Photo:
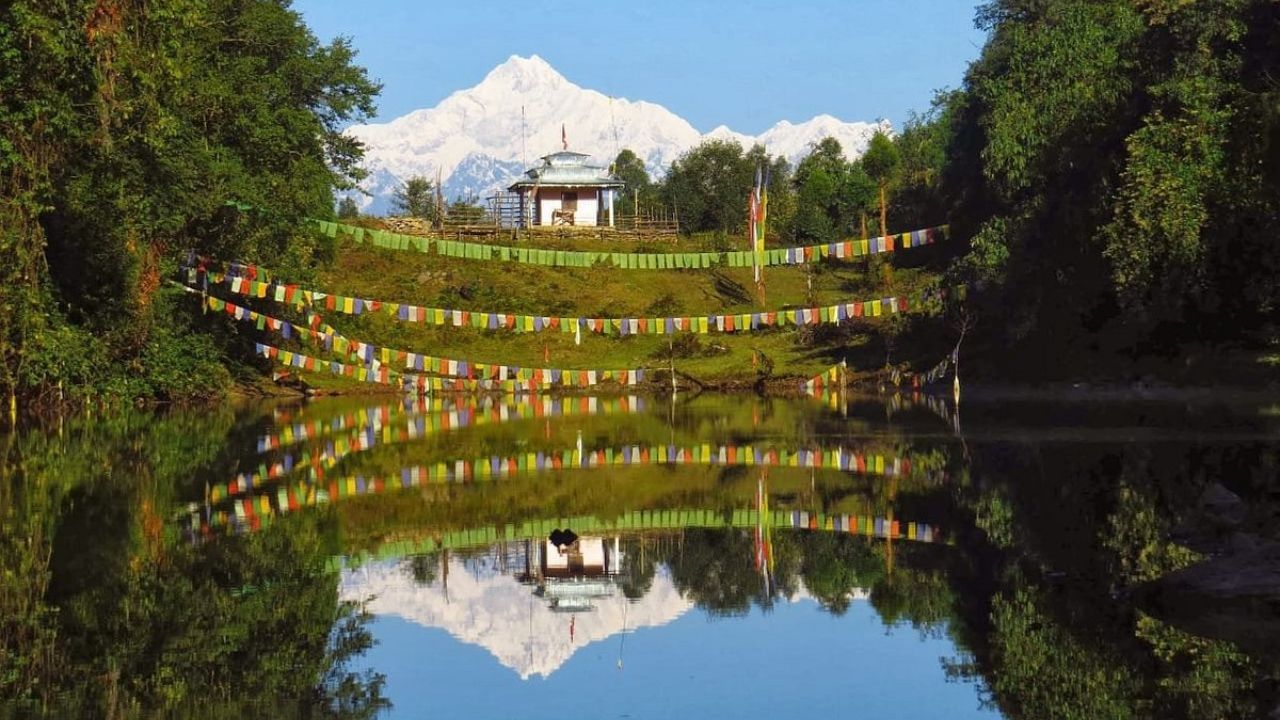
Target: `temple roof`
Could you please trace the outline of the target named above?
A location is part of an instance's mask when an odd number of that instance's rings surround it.
[[[607,168],[587,164],[588,154],[566,151],[560,151],[542,157],[543,165],[527,170],[524,177],[507,188],[513,190],[532,187],[579,187],[612,188],[624,187],[624,183],[609,172]]]

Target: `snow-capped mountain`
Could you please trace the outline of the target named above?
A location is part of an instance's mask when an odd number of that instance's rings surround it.
[[[733,139],[747,146],[760,142],[772,153],[786,155],[794,164],[814,143],[828,135],[838,138],[850,158],[860,155],[876,129],[889,129],[888,123],[844,122],[825,114],[796,125],[783,120],[758,136],[742,135],[722,126],[704,135],[668,109],[653,103],[615,98],[573,84],[537,55],[527,58],[513,56],[490,72],[477,86],[455,92],[433,108],[417,110],[387,122],[354,126],[347,132],[366,143],[365,166],[371,173],[362,186],[370,195],[357,198],[367,212],[386,212],[393,190],[406,178],[416,175],[442,178],[446,197],[484,196],[512,182],[539,157],[562,148],[562,127],[571,150],[592,154],[594,164],[607,165],[619,149],[630,149],[642,158],[652,175],[661,176],[676,157],[706,138]]]

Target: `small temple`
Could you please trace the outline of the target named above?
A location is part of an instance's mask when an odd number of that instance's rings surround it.
[[[587,164],[590,155],[564,150],[541,157],[543,164],[527,170],[521,179],[509,186],[508,190],[519,196],[519,211],[525,227],[564,225],[569,226],[597,226],[603,224],[614,227],[613,201],[615,192],[624,187],[623,183],[606,168]]]

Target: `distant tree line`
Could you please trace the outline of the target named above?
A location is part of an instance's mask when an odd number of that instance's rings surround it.
[[[815,143],[793,169],[785,157],[769,155],[761,144],[745,149],[733,140],[706,140],[678,157],[662,179],[651,180],[642,161],[629,149],[622,150],[613,163],[614,174],[626,184],[616,207],[621,216],[669,211],[679,218],[682,231],[745,234],[747,222],[747,199],[759,171],[768,181],[768,236],[785,242],[822,242],[883,234],[889,225],[889,199],[904,182],[905,156],[911,154],[901,147],[901,140],[878,130],[859,159],[847,160],[845,150],[836,138],[826,137]],[[917,122],[907,129],[913,142],[920,144]],[[940,165],[940,152],[935,151],[932,160]],[[942,222],[943,213],[938,210],[936,222]]]

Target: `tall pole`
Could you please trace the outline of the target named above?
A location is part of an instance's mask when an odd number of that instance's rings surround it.
[[[888,237],[887,222],[886,182],[881,182],[879,187],[881,224],[880,232],[881,238]]]

